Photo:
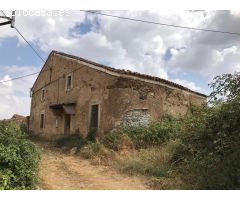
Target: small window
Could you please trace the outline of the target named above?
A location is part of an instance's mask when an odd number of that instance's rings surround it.
[[[45,89],[42,89],[41,98],[42,102],[45,98]]]
[[[72,88],[72,75],[68,75],[66,81],[66,89],[69,90]]]
[[[45,116],[46,115],[42,114],[40,116],[40,128],[43,129],[44,128]]]

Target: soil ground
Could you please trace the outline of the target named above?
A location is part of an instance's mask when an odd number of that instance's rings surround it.
[[[79,156],[72,155],[60,152],[61,150],[45,144],[40,143],[36,143],[36,145],[40,150],[41,154],[40,171],[40,178],[39,189],[56,190],[80,190],[84,189],[103,190],[116,190],[120,189],[125,190],[141,190],[148,189],[143,178],[125,175],[115,170],[108,166],[96,165],[92,165],[89,160],[84,159]]]

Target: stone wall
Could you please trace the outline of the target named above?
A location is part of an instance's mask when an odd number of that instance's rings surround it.
[[[56,54],[52,54],[49,58],[45,66],[39,76],[32,90],[33,93],[31,105],[30,124],[30,129],[36,133],[48,137],[53,137],[64,134],[64,113],[51,109],[49,106],[53,104],[75,102],[76,104],[76,110],[75,115],[72,115],[71,132],[79,131],[85,136],[88,134],[90,121],[90,109],[92,104],[99,104],[99,120],[98,135],[100,136],[112,130],[114,127],[124,125],[124,126],[141,124],[146,125],[152,121],[160,120],[164,113],[168,113],[175,116],[179,116],[187,114],[191,104],[200,105],[205,99],[205,98],[183,90],[170,88],[164,86],[124,77],[111,75],[87,66],[82,62]],[[73,87],[70,91],[66,91],[66,78],[69,73],[73,73]],[[43,129],[40,128],[40,114],[45,112],[45,125]],[[45,88],[45,99],[41,101],[41,89]]]

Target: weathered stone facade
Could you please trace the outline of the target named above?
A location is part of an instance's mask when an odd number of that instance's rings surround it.
[[[169,113],[175,116],[182,116],[188,113],[191,104],[196,105],[202,104],[206,99],[205,95],[192,91],[182,86],[166,80],[128,71],[114,69],[80,58],[59,52],[53,51],[50,55],[35,83],[32,89],[32,96],[30,120],[30,130],[37,134],[41,134],[42,136],[51,138],[60,135],[77,131],[86,136],[91,127],[95,127],[99,136],[111,130],[115,127],[125,125],[135,125],[140,123],[146,125],[151,121],[159,120],[164,113]]]

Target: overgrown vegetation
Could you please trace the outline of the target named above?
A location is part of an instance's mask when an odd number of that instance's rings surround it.
[[[180,172],[183,176],[182,176],[190,188],[205,189],[240,189],[240,151],[239,147],[240,143],[240,97],[239,88],[240,78],[239,73],[232,75],[225,75],[216,77],[214,82],[210,85],[214,90],[210,96],[212,107],[206,107],[196,110],[192,117],[187,119],[183,125],[182,144],[177,150],[173,160],[179,164]]]
[[[90,141],[94,142],[96,140],[97,128],[91,128],[89,131],[89,132],[86,138],[89,142]]]
[[[152,123],[149,127],[130,127],[123,129],[123,132],[127,134],[132,140],[135,145],[136,148],[145,148],[151,146],[158,146],[172,139],[176,138],[180,134],[181,126],[181,119],[177,119],[169,115],[164,115],[160,121]]]
[[[120,130],[108,133],[98,141],[92,140],[95,136],[93,134],[86,138],[92,142],[84,142],[79,145],[80,149],[80,155],[87,159],[91,159],[94,163],[111,165],[125,173],[149,176],[149,186],[155,189],[240,189],[240,89],[240,73],[232,75],[226,74],[215,78],[213,83],[209,86],[214,89],[210,96],[210,104],[191,108],[191,114],[181,119],[177,119],[168,115],[163,116],[161,121],[150,124],[149,127],[130,127]],[[72,146],[78,146],[73,143]]]
[[[159,189],[163,188],[166,189],[175,189],[179,187],[180,183],[177,179],[176,174],[173,173],[172,168],[173,167],[170,161],[174,153],[178,146],[181,142],[178,138],[181,132],[181,127],[182,119],[177,119],[168,115],[164,115],[161,121],[153,123],[148,127],[129,127],[122,130],[117,131],[106,134],[101,141],[105,146],[114,150],[118,152],[112,165],[116,168],[123,172],[130,174],[141,175],[150,177],[150,184],[152,188]]]
[[[174,159],[179,165],[182,176],[190,188],[203,189],[239,189],[240,185],[240,152],[239,148],[240,142],[240,106],[239,102],[232,102],[225,103],[216,108],[210,108],[203,110],[197,111],[192,118],[187,121],[184,125],[185,130],[181,137],[182,143],[175,153]]]
[[[151,183],[155,184],[154,188],[157,188],[156,181],[159,182],[159,178],[164,178],[168,181],[174,176],[171,170],[171,165],[170,160],[176,147],[180,142],[176,138],[180,133],[180,124],[182,120],[174,118],[168,115],[164,115],[161,121],[153,123],[148,127],[130,127],[108,133],[104,137],[99,140],[92,141],[89,137],[83,138],[80,133],[59,138],[56,142],[57,147],[71,147],[69,148],[77,147],[79,153],[83,158],[90,159],[93,164],[110,165],[125,173],[154,177],[157,179],[152,179]],[[170,182],[164,186],[168,189],[178,187],[175,185],[167,186]]]
[[[26,134],[22,132],[18,124],[0,122],[0,189],[34,189],[37,180],[38,174],[38,169],[39,155],[35,147],[27,138]]]
[[[122,171],[132,174],[137,174],[148,175],[158,177],[168,177],[169,175],[169,165],[168,161],[169,157],[168,152],[166,152],[163,148],[159,148],[153,147],[155,148],[140,149],[139,151],[131,152],[123,156],[118,156],[117,160],[116,161],[116,167]]]
[[[93,164],[99,164],[106,165],[110,165],[111,163],[115,158],[115,152],[105,147],[104,145],[99,142],[87,142],[89,143],[82,148],[81,147],[80,154],[81,156],[87,159],[91,159]]]
[[[106,147],[115,151],[117,151],[121,150],[125,148],[129,148],[132,149],[134,148],[134,144],[130,137],[125,133],[120,131],[114,131],[112,132],[107,134],[101,139],[101,143],[103,143]]]

